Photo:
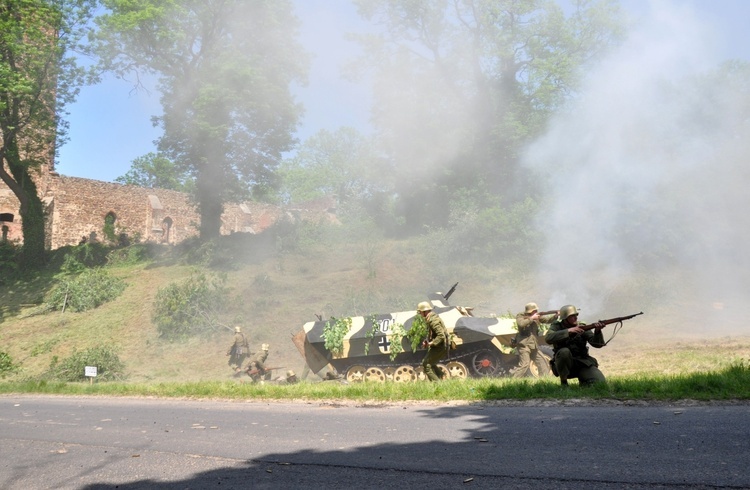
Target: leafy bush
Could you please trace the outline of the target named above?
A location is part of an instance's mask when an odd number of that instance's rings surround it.
[[[334,357],[339,356],[343,353],[343,339],[352,327],[352,318],[338,318],[332,317],[326,322],[321,337],[325,340],[324,347],[329,350]]]
[[[87,268],[99,267],[106,265],[109,248],[97,241],[92,243],[85,243],[71,247],[66,251],[60,268],[64,272],[72,274],[81,272]]]
[[[0,351],[0,378],[5,378],[7,375],[16,373],[21,368],[14,363],[11,356],[4,351]]]
[[[147,261],[151,258],[152,253],[147,244],[135,244],[126,247],[114,249],[109,252],[107,256],[108,265],[131,265]]]
[[[97,367],[97,380],[104,381],[121,380],[125,379],[125,368],[117,353],[113,348],[105,346],[96,346],[80,352],[74,351],[72,355],[59,362],[56,355],[52,360],[47,375],[51,378],[62,381],[83,381],[87,379],[85,375],[85,366],[92,366]]]
[[[534,229],[534,217],[538,209],[538,203],[530,198],[507,207],[493,202],[484,208],[478,207],[473,204],[464,204],[453,209],[450,219],[450,226],[446,228],[436,228],[427,235],[425,246],[431,260],[437,262],[454,262],[486,264],[494,264],[500,261],[507,267],[522,270],[538,255],[541,247],[539,230]]]
[[[5,241],[7,242],[0,242],[0,285],[3,285],[4,280],[17,277],[19,269],[19,264],[18,260],[20,251],[20,247],[19,247],[13,243]]]
[[[224,309],[228,290],[225,286],[226,276],[215,276],[208,277],[202,273],[194,273],[190,278],[181,283],[173,283],[161,289],[157,292],[152,320],[156,324],[159,335],[169,341],[182,340],[192,336],[209,334],[216,330],[221,328],[217,320],[220,311]]]
[[[51,291],[46,302],[47,307],[53,310],[71,309],[77,312],[85,311],[99,306],[118,297],[125,288],[125,282],[121,279],[113,277],[104,269],[99,268],[85,270],[76,277],[62,279]]]

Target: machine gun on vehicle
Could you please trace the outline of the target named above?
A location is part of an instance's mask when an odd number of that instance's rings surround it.
[[[459,283],[457,281],[448,291],[443,297],[446,300],[444,301],[448,301],[450,297],[455,291]]]

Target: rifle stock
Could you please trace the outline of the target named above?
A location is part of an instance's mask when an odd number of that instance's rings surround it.
[[[636,316],[644,314],[640,312],[635,314],[619,317],[612,318],[604,320],[600,320],[596,323],[600,323],[606,326],[612,324],[616,323],[620,323],[626,320],[630,320]],[[587,324],[589,325],[580,326],[584,331],[593,329],[596,324]]]

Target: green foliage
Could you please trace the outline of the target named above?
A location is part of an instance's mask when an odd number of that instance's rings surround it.
[[[412,351],[415,352],[427,337],[428,330],[426,320],[420,315],[416,315],[409,330],[406,335],[411,344]]]
[[[596,400],[639,400],[659,402],[681,400],[726,400],[732,402],[739,400],[750,400],[750,368],[747,363],[739,362],[718,370],[672,376],[650,374],[641,376],[609,377],[608,382],[590,387],[579,387],[574,383],[567,389],[561,389],[558,379],[551,377],[536,380],[507,378],[449,379],[438,384],[426,382],[406,383],[354,383],[350,384],[302,382],[294,385],[258,384],[239,384],[235,382],[206,381],[198,382],[149,383],[65,384],[43,380],[30,380],[0,383],[0,393],[92,394],[129,396],[192,397],[218,399],[301,400],[360,400],[388,402],[422,400],[465,400],[478,402],[496,400],[574,400],[578,403],[590,403]]]
[[[373,106],[377,107],[372,121],[390,166],[379,170],[394,184],[393,194],[399,198],[399,214],[404,220],[403,233],[412,233],[423,225],[444,227],[450,199],[457,190],[483,188],[497,193],[528,192],[517,184],[524,172],[519,166],[519,155],[524,145],[544,130],[548,120],[578,90],[582,67],[607,53],[621,38],[624,22],[617,3],[606,0],[578,2],[570,9],[564,9],[556,2],[533,0],[518,2],[396,2],[388,0],[356,0],[359,12],[365,20],[379,26],[378,33],[357,35],[365,53],[356,69],[372,71],[374,81]]]
[[[324,346],[335,357],[339,356],[343,354],[343,339],[352,327],[352,320],[350,317],[344,318],[339,318],[331,317],[326,323],[321,336],[325,341]]]
[[[96,381],[107,381],[122,380],[126,377],[124,364],[120,359],[115,349],[107,346],[97,346],[81,351],[76,351],[70,356],[61,361],[55,356],[51,361],[47,375],[52,379],[71,382],[78,381],[84,381],[88,379],[85,375],[85,366],[97,367]]]
[[[114,243],[116,239],[116,233],[115,224],[116,218],[113,213],[108,213],[105,217],[104,221],[103,232],[104,237],[111,243]]]
[[[146,262],[152,258],[152,252],[148,244],[135,244],[125,247],[112,249],[107,255],[107,263],[112,266],[117,265],[131,265]]]
[[[190,192],[194,191],[194,180],[187,175],[184,170],[180,168],[167,157],[152,152],[133,160],[130,170],[124,175],[117,178],[114,181],[122,184],[143,187],[168,189],[183,192]]]
[[[387,169],[387,163],[378,152],[372,139],[365,137],[352,128],[343,127],[334,132],[322,130],[306,140],[292,158],[283,161],[279,170],[282,180],[280,199],[286,202],[297,203],[332,196],[337,198],[337,213],[342,217],[358,221],[368,216],[378,221],[384,210],[384,205],[391,194],[392,185],[384,174]]]
[[[7,353],[3,351],[0,351],[0,378],[4,378],[9,375],[17,373],[21,367],[14,363],[11,356]]]
[[[365,319],[365,324],[370,321],[371,327],[365,334],[366,341],[364,347],[364,351],[366,357],[369,353],[370,344],[372,340],[380,331],[380,325],[377,319],[376,315],[372,315]]]
[[[290,1],[258,2],[212,0],[184,2],[133,2],[129,0],[104,0],[107,13],[95,19],[100,30],[91,41],[102,68],[126,77],[137,71],[151,72],[158,77],[163,111],[155,120],[165,131],[158,141],[159,155],[173,162],[180,175],[195,177],[194,197],[201,215],[200,234],[204,240],[219,236],[223,204],[230,200],[239,200],[253,194],[261,197],[277,185],[275,171],[283,152],[291,149],[294,143],[293,133],[301,111],[291,92],[290,84],[303,81],[307,56],[296,41],[297,23]]]
[[[190,278],[180,283],[172,283],[158,291],[155,299],[152,320],[156,324],[159,335],[169,341],[176,341],[185,340],[190,337],[201,335],[208,335],[222,329],[219,319],[220,314],[224,309],[228,292],[225,275],[208,275],[201,273],[193,273]]]
[[[18,277],[19,269],[19,260],[20,250],[18,246],[10,242],[0,242],[0,285],[3,285],[7,281],[14,279]]]
[[[523,271],[538,256],[542,243],[539,239],[544,233],[534,228],[535,216],[539,208],[537,201],[530,197],[520,202],[505,206],[496,201],[489,202],[476,196],[467,196],[464,200],[457,202],[451,214],[449,227],[436,229],[426,235],[426,249],[432,260],[439,263],[446,262],[478,263],[488,265],[501,261],[505,267]]]
[[[390,357],[391,361],[395,360],[397,355],[403,352],[402,340],[405,336],[409,337],[403,325],[399,323],[394,323],[391,327],[390,352]]]
[[[99,242],[87,242],[76,246],[70,247],[64,252],[62,264],[59,269],[64,273],[73,274],[79,273],[89,268],[101,267],[107,264],[107,256],[110,249],[105,245]]]
[[[97,307],[107,302],[115,299],[122,293],[126,286],[124,280],[112,276],[103,268],[85,269],[78,275],[73,277],[61,279],[52,289],[46,300],[46,306],[53,310],[62,310],[69,309],[76,312],[86,311]]]
[[[44,264],[45,252],[45,235],[44,208],[33,177],[40,165],[47,163],[53,151],[67,140],[66,106],[74,101],[80,87],[86,80],[86,72],[77,65],[77,53],[85,39],[90,19],[97,4],[97,0],[59,0],[54,2],[28,1],[16,1],[4,2],[0,11],[0,114],[0,131],[2,138],[0,145],[0,170],[8,186],[23,205],[20,209],[24,239],[21,257],[25,267],[37,268]]]

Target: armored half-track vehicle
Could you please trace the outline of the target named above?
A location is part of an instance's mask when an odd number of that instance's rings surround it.
[[[406,382],[425,379],[421,365],[426,352],[416,341],[417,349],[412,349],[413,342],[404,334],[410,331],[418,318],[415,310],[346,318],[348,329],[339,345],[334,349],[326,348],[325,329],[330,320],[321,320],[305,323],[302,331],[293,336],[293,341],[313,373],[327,368],[333,368],[350,382],[365,381],[385,381]],[[438,292],[428,296],[435,313],[442,319],[454,344],[439,367],[449,376],[458,378],[507,376],[518,363],[518,356],[512,344],[517,332],[515,319],[499,317],[474,317],[470,307],[454,306],[447,303],[457,284],[446,294]],[[394,347],[394,342],[400,342],[400,349]],[[539,343],[544,345],[544,339],[540,335]],[[545,345],[539,352],[549,347]]]

